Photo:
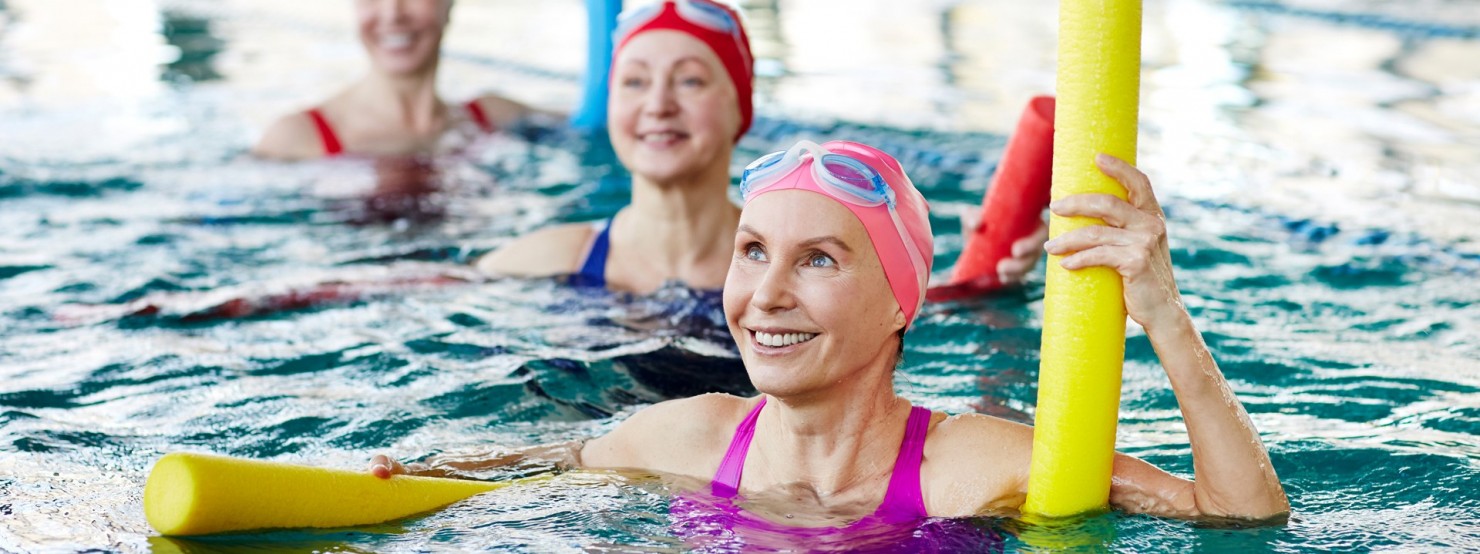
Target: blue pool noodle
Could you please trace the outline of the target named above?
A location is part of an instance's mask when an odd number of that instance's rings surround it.
[[[581,103],[572,114],[570,122],[574,128],[586,130],[596,130],[604,128],[606,121],[607,93],[613,46],[612,35],[615,30],[617,17],[622,8],[622,0],[586,0],[588,18],[588,50],[587,69],[584,76]]]

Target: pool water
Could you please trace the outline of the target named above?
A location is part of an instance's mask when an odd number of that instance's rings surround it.
[[[615,296],[543,280],[479,280],[461,264],[547,222],[606,218],[626,201],[626,180],[603,141],[555,129],[492,137],[410,168],[352,160],[299,164],[255,162],[243,153],[271,116],[324,97],[363,68],[344,4],[274,1],[108,1],[79,11],[36,0],[0,2],[0,551],[434,550],[635,551],[736,548],[734,543],[683,542],[670,532],[667,508],[676,484],[640,475],[564,476],[544,485],[506,488],[422,517],[361,529],[283,532],[186,540],[155,537],[142,517],[141,490],[150,464],[165,452],[186,450],[357,469],[378,451],[408,457],[576,439],[602,433],[646,403],[707,389],[743,390],[746,385],[710,297],[674,286],[645,299]],[[1066,531],[992,518],[935,521],[920,529],[940,551],[1041,549],[1054,545],[1121,551],[1480,550],[1480,150],[1480,15],[1469,2],[1147,0],[1141,158],[1167,208],[1176,273],[1192,315],[1265,440],[1295,510],[1287,524],[1252,528],[1108,514]],[[806,137],[859,139],[897,155],[933,204],[937,279],[946,275],[962,244],[960,217],[974,212],[1021,105],[1053,86],[1054,5],[1003,1],[921,2],[745,2],[756,43],[759,117],[734,164]],[[929,306],[908,339],[897,388],[911,401],[937,410],[980,412],[1029,423],[1033,412],[1043,292],[1041,266],[1034,284],[993,297]],[[442,75],[449,98],[489,89],[557,109],[574,101],[583,52],[579,2],[458,2]],[[1131,326],[1117,446],[1180,475],[1191,476],[1191,458],[1175,399],[1144,335]],[[846,551],[877,547],[880,537],[865,535],[796,546]],[[536,463],[474,475],[502,478],[548,471]],[[776,548],[763,538],[740,546]]]

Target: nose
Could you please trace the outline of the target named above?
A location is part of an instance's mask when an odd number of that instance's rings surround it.
[[[379,3],[381,20],[387,22],[395,22],[404,18],[406,14],[406,0],[383,0]]]
[[[643,115],[651,117],[664,117],[673,115],[677,110],[677,104],[672,84],[666,78],[658,81],[646,91],[643,101]]]
[[[751,296],[750,304],[755,308],[766,313],[788,310],[796,307],[796,303],[792,283],[793,270],[784,264],[773,263],[768,265],[765,271]]]

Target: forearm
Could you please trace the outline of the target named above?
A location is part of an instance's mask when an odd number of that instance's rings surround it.
[[[1194,459],[1194,490],[1198,511],[1204,515],[1265,518],[1288,512],[1288,501],[1257,431],[1209,352],[1201,336],[1184,310],[1177,310],[1178,314],[1156,328],[1148,328],[1147,333],[1169,377],[1184,418]]]
[[[569,442],[532,446],[523,448],[466,454],[446,454],[431,457],[418,464],[407,466],[410,472],[417,475],[449,477],[470,476],[482,472],[505,468],[533,469],[544,467],[552,469],[566,469],[579,466],[579,452],[582,441]]]

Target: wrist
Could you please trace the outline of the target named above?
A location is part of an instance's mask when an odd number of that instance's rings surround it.
[[[1144,322],[1138,321],[1148,336],[1154,339],[1161,336],[1165,336],[1193,329],[1191,317],[1179,300],[1173,302],[1169,302],[1165,308],[1155,313]]]

